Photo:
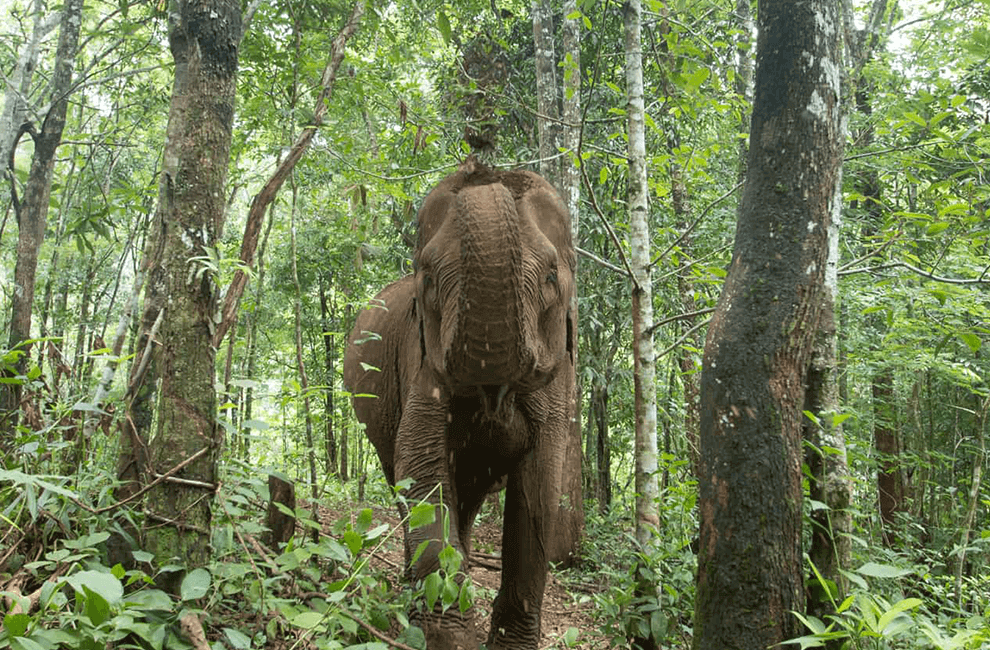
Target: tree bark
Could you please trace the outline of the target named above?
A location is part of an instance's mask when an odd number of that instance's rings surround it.
[[[635,438],[635,535],[640,550],[647,559],[655,555],[659,522],[657,502],[659,496],[658,475],[657,418],[655,354],[653,338],[653,307],[651,269],[651,241],[648,220],[649,206],[646,162],[645,119],[641,33],[641,0],[627,0],[623,5],[627,125],[628,135],[628,185],[630,265],[632,272],[632,305]],[[660,585],[649,583],[645,578],[648,572],[641,569],[637,574],[637,592],[641,597],[656,599]],[[654,650],[660,646],[651,629],[649,636],[632,638],[632,646],[638,650]]]
[[[217,427],[214,331],[217,302],[215,271],[210,262],[225,212],[224,198],[231,142],[241,24],[239,4],[231,0],[175,0],[169,11],[169,44],[176,65],[158,202],[161,232],[165,315],[161,338],[161,410],[157,430],[149,446],[149,472],[158,477],[184,462],[183,470],[151,487],[145,501],[145,546],[163,564],[180,557],[185,567],[203,566],[209,561],[212,508],[221,438]],[[178,589],[184,570],[165,575],[159,585],[174,593]]]
[[[974,425],[977,447],[973,457],[973,462],[966,514],[961,528],[959,546],[960,551],[958,556],[955,574],[955,591],[957,611],[963,611],[963,579],[965,572],[967,552],[971,535],[980,498],[982,471],[986,456],[985,435],[984,431],[987,412],[990,407],[990,397],[984,399],[974,418]]]
[[[580,171],[576,163],[581,131],[580,93],[581,87],[580,58],[580,20],[565,18],[576,8],[573,0],[566,0],[564,7],[563,31],[564,73],[563,129],[558,129],[561,144],[571,152],[570,156],[560,159],[556,169],[560,170],[559,177],[551,180],[559,189],[567,207],[571,222],[572,241],[578,242],[580,215]],[[565,450],[564,468],[561,490],[562,497],[547,553],[548,561],[568,566],[575,560],[584,524],[582,464],[581,405],[581,391],[579,386],[574,392],[574,402],[571,406],[573,415],[572,426]],[[574,366],[578,365],[578,327],[571,332]],[[578,300],[576,290],[570,307],[572,322],[578,323]],[[574,285],[579,287],[578,270],[575,267]]]
[[[332,276],[322,272],[319,283],[322,331],[321,336],[324,346],[325,382],[325,448],[326,452],[325,465],[327,473],[331,475],[337,474],[337,444],[334,426],[335,416],[335,409],[334,398],[336,370],[335,338],[333,328],[336,322],[335,301],[331,304],[328,294],[329,287],[332,283]]]
[[[635,422],[635,439],[636,539],[645,552],[650,552],[659,520],[656,511],[656,500],[658,496],[657,471],[657,435],[655,357],[652,333],[653,315],[650,257],[650,235],[648,221],[648,196],[645,136],[645,116],[641,43],[641,8],[639,0],[630,0],[623,4],[625,43],[625,62],[629,172],[630,261],[633,273],[632,302]]]
[[[850,508],[852,497],[852,483],[841,422],[836,419],[840,407],[835,307],[838,298],[839,228],[842,206],[841,183],[836,184],[837,195],[833,203],[833,217],[828,230],[828,252],[820,327],[808,373],[806,409],[818,417],[818,423],[804,419],[805,438],[810,444],[806,455],[810,476],[810,498],[823,506],[811,511],[812,530],[809,557],[819,574],[828,581],[829,595],[818,589],[817,576],[810,576],[812,600],[808,604],[808,611],[822,619],[834,611],[836,605],[843,600],[848,590],[848,582],[842,571],[851,569],[852,553],[851,545],[852,519]]]
[[[51,104],[37,133],[31,128],[35,148],[22,205],[15,207],[18,229],[14,278],[15,287],[11,299],[11,316],[8,345],[11,350],[19,346],[23,353],[17,365],[17,374],[24,374],[30,348],[22,343],[31,338],[31,323],[39,252],[44,239],[56,153],[64,130],[82,19],[83,0],[67,0],[61,16],[55,60],[49,95]],[[22,387],[19,382],[0,386],[0,430],[11,436],[17,423],[21,399]],[[14,116],[23,115],[26,109],[14,102]],[[12,152],[19,138],[15,136],[9,145]]]
[[[532,0],[532,16],[535,54],[537,106],[537,123],[539,143],[539,173],[559,190],[561,189],[561,168],[558,157],[559,125],[558,95],[556,73],[557,63],[554,44],[553,13],[549,0]]]
[[[296,230],[297,190],[293,179],[292,186],[292,197],[290,211],[290,229],[291,263],[293,283],[295,289],[294,306],[295,347],[296,361],[299,378],[305,429],[308,462],[310,473],[310,485],[314,508],[318,497],[318,489],[314,441],[311,411],[309,397],[309,381],[305,363],[302,336],[302,291],[298,273],[297,260],[298,255]]]
[[[801,538],[802,514],[802,425],[808,367],[821,315],[830,222],[832,218],[842,155],[839,20],[835,4],[826,0],[765,0],[759,7],[755,94],[745,192],[740,205],[733,258],[707,337],[703,366],[701,408],[700,545],[693,648],[700,649],[767,648],[800,635],[800,626],[791,611],[805,611]]]

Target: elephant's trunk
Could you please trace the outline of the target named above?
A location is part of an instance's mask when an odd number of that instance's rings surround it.
[[[500,184],[463,187],[456,197],[456,219],[460,244],[460,285],[455,298],[458,304],[455,321],[451,323],[444,356],[445,369],[455,388],[462,390],[480,386],[512,386],[533,370],[536,360],[532,331],[533,310],[526,308],[527,291],[523,270],[524,246],[521,235],[525,230],[511,193]]]

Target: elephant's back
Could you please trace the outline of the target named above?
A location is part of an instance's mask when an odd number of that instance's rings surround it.
[[[415,324],[413,309],[415,286],[414,276],[407,276],[390,284],[379,292],[358,315],[350,335],[344,361],[344,384],[353,393],[367,392],[377,394],[372,388],[376,388],[389,370],[388,360],[401,350],[404,337]]]

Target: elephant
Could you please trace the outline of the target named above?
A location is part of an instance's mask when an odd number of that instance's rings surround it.
[[[493,605],[487,648],[536,649],[540,636],[541,609],[548,568],[546,547],[560,500],[563,457],[575,409],[574,328],[575,256],[568,213],[551,184],[532,171],[493,171],[471,157],[427,195],[417,215],[418,235],[412,274],[385,287],[357,317],[345,354],[344,381],[389,483],[414,479],[406,495],[407,504],[425,499],[442,506],[448,517],[449,542],[470,563],[471,528],[486,495],[505,479],[501,585]],[[423,628],[429,650],[476,649],[479,643],[471,609],[462,615],[455,606],[442,613],[438,605],[434,612],[414,612],[415,622]],[[444,527],[439,516],[432,524],[405,531],[406,577],[415,583],[438,569]]]

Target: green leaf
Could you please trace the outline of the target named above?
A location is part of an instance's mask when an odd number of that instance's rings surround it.
[[[27,614],[19,613],[17,614],[6,614],[4,617],[4,628],[11,637],[20,637],[24,635],[32,618]]]
[[[37,642],[27,637],[14,637],[10,639],[10,647],[14,650],[45,650],[45,648]]]
[[[313,629],[320,625],[324,619],[324,616],[318,612],[309,610],[298,614],[290,619],[290,623],[294,626],[306,629]]]
[[[126,603],[137,605],[146,610],[154,610],[169,611],[173,609],[173,602],[170,596],[162,590],[154,589],[145,589],[128,595],[126,599]]]
[[[363,508],[358,515],[355,524],[355,530],[360,533],[365,533],[371,526],[373,519],[373,512],[371,508]]]
[[[976,353],[980,350],[981,344],[981,339],[975,334],[971,332],[960,332],[956,335],[970,348],[971,352]]]
[[[197,568],[190,572],[183,578],[180,589],[180,596],[183,601],[195,600],[203,597],[208,592],[211,581],[211,576],[208,570],[201,568]]]
[[[446,15],[442,10],[437,10],[437,26],[443,38],[445,43],[450,44],[452,37],[452,32],[448,17]]]
[[[563,639],[567,647],[573,647],[576,645],[580,632],[577,627],[569,627],[565,632]]]
[[[82,590],[85,595],[84,613],[90,620],[94,626],[100,626],[110,618],[110,608],[109,604],[105,598],[85,585],[83,585]]]
[[[887,610],[880,618],[878,622],[878,629],[882,632],[886,632],[888,627],[897,617],[902,616],[905,611],[916,608],[922,604],[922,600],[915,598],[908,598],[900,601]],[[891,634],[897,633],[892,630]]]
[[[123,595],[123,586],[119,579],[111,574],[98,571],[87,570],[78,572],[64,578],[62,582],[70,584],[77,593],[85,594],[87,590],[98,595],[109,604],[118,603]]]
[[[251,646],[251,638],[238,630],[227,627],[226,626],[223,630],[224,634],[232,646],[237,650],[248,650]]]
[[[419,503],[410,509],[409,520],[409,525],[410,529],[414,530],[421,527],[435,523],[435,505],[430,503]]]
[[[352,555],[357,555],[361,550],[363,546],[363,538],[356,531],[349,530],[344,533],[343,538],[344,543],[346,544]]]
[[[913,573],[912,569],[901,568],[890,565],[867,562],[855,571],[860,574],[872,577],[885,578],[892,578],[901,577]]]
[[[444,585],[443,579],[437,571],[426,576],[423,585],[424,594],[428,610],[432,611]]]
[[[429,540],[423,540],[418,546],[412,557],[410,563],[411,565],[415,564],[429,545]]]

